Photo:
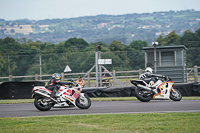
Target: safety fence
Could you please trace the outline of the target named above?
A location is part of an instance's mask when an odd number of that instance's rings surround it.
[[[196,66],[196,65],[192,68],[187,68],[187,82],[200,82],[200,66]]]
[[[47,74],[43,75],[35,74],[36,75],[20,76],[14,76],[10,75],[6,77],[0,77],[0,82],[17,81],[38,81],[47,82],[51,78],[52,74]],[[124,85],[131,85],[130,83],[130,79],[138,79],[139,75],[145,70],[140,69],[139,70],[125,71],[118,71],[114,70],[109,72],[114,76]],[[200,66],[195,66],[192,68],[187,68],[187,82],[200,82]],[[77,77],[85,77],[83,76],[87,73],[86,72],[80,73],[74,73],[68,72],[70,73],[61,73],[61,80],[64,81],[67,79],[71,79],[76,80],[79,78]],[[96,74],[95,72],[91,72],[84,78],[85,82],[85,86],[88,87],[95,86]],[[104,86],[119,86],[119,85],[111,76],[109,77],[104,77],[101,79],[105,81],[101,84]],[[107,72],[102,72],[102,74],[105,74]]]
[[[52,74],[42,75],[34,74],[36,75],[20,76],[14,76],[10,75],[7,77],[0,77],[0,81],[2,82],[3,80],[4,82],[11,81],[39,81],[46,82],[50,80],[48,79],[51,79]],[[112,72],[109,72],[118,79],[125,85],[126,85],[128,80],[128,84],[130,79],[138,79],[139,75],[144,71],[141,69],[137,70],[129,71],[117,71],[113,70]],[[64,81],[67,79],[71,79],[76,80],[79,78],[77,77],[83,77],[86,73],[86,72],[84,73],[61,73],[61,80]],[[84,78],[85,84],[87,87],[94,86],[95,86],[96,74],[96,72],[90,72],[87,77]],[[114,86],[118,86],[118,84],[112,79],[114,78],[110,76],[108,77],[103,77],[102,80],[106,80],[106,82],[103,82],[103,86],[105,85]],[[107,72],[102,72],[102,74],[105,74]]]

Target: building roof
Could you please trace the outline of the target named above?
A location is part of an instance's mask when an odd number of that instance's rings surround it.
[[[178,45],[174,46],[156,46],[156,49],[182,49],[189,50],[183,45]],[[153,47],[143,47],[143,50],[152,50],[155,48]]]

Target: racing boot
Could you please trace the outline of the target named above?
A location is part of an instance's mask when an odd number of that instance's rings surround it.
[[[58,95],[57,97],[56,93],[58,89],[59,88],[55,87],[52,92],[51,95],[52,98],[58,98]]]

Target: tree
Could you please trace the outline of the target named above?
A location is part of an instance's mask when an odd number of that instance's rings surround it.
[[[198,47],[200,47],[200,28],[196,31],[195,32],[195,38],[197,39]]]
[[[128,45],[128,46],[136,50],[142,50],[143,47],[147,47],[148,45],[148,43],[146,41],[136,40],[132,42]]]
[[[119,41],[113,40],[113,42],[109,45],[109,49],[112,51],[124,51],[126,46]]]
[[[81,38],[78,38],[74,37],[76,38],[71,38],[66,41],[64,45],[64,46],[70,50],[71,51],[81,51],[87,47],[88,46],[90,45],[85,41],[85,40]]]
[[[0,52],[0,76],[7,76],[5,74],[6,62],[4,58],[1,54],[1,50]],[[4,73],[3,74],[3,72],[4,72]]]
[[[159,46],[164,46],[166,44],[165,40],[162,36],[161,34],[156,40],[156,43],[157,41]]]
[[[193,45],[196,44],[197,41],[195,37],[195,34],[189,30],[186,30],[180,40],[181,44],[186,46],[187,48],[195,46]]]
[[[199,29],[195,31],[195,35],[198,40],[200,41],[200,27]]]
[[[13,38],[7,37],[5,38],[4,38],[2,42],[3,44],[16,43],[16,42]]]
[[[179,45],[180,43],[180,36],[176,34],[174,30],[168,34],[165,39],[166,43],[165,45],[170,46],[175,45]]]

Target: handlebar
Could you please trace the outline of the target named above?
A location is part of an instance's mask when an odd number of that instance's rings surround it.
[[[74,80],[70,79],[65,80],[67,81],[71,81],[72,82]]]
[[[162,77],[164,78],[164,80],[168,81],[172,81],[172,78],[171,78],[167,76]]]

